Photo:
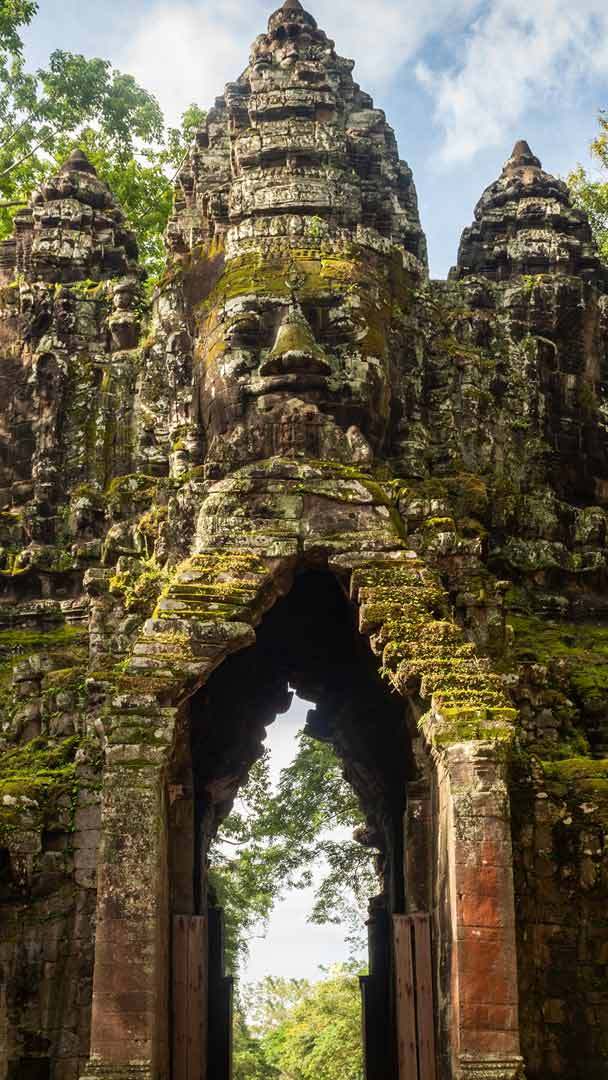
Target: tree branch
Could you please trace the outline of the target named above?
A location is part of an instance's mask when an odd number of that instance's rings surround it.
[[[12,140],[19,133],[30,123],[32,118],[28,116],[16,127],[12,130],[8,136],[0,143],[0,151],[4,149]]]
[[[43,146],[54,138],[58,134],[58,130],[50,134],[46,137],[38,142],[30,151],[19,159],[6,169],[0,172],[0,179],[1,179],[8,175],[29,159]]]
[[[190,146],[181,161],[174,175],[169,180],[168,178],[163,191],[167,190],[174,185],[175,182],[187,160],[190,152]],[[150,203],[137,217],[130,221],[130,223],[134,228],[143,220],[144,220],[155,207],[155,203]]]

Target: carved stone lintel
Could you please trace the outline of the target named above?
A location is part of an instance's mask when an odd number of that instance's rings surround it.
[[[519,1057],[484,1059],[468,1057],[463,1055],[460,1059],[457,1074],[458,1080],[525,1080],[524,1065],[523,1059]]]

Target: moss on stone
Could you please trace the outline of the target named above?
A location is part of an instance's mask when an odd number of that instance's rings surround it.
[[[134,560],[129,569],[117,571],[109,580],[109,590],[112,595],[120,597],[127,612],[140,614],[146,616],[151,615],[163,590],[174,575],[169,568],[161,565],[153,557],[142,561]]]
[[[302,279],[297,294],[301,302],[355,292],[359,298],[361,321],[367,331],[359,344],[362,352],[366,356],[384,357],[388,349],[387,331],[394,317],[395,307],[401,312],[411,307],[412,294],[411,283],[401,257],[378,261],[370,258],[370,253],[352,244],[341,253],[305,248],[293,250],[288,257],[278,256],[273,259],[254,253],[243,255],[229,262],[210,292],[199,305],[198,319],[213,319],[226,303],[237,298],[250,296],[288,301],[292,297],[294,269]],[[206,362],[211,365],[225,347],[221,336],[207,347],[205,352]]]
[[[79,739],[75,737],[55,743],[43,738],[38,738],[14,750],[5,752],[0,759],[0,843],[9,844],[11,833],[27,824],[27,828],[49,827],[56,813],[58,800],[63,796],[75,794],[76,776],[75,758],[79,745]]]
[[[454,519],[450,517],[431,517],[424,520],[424,528],[431,531],[444,532],[451,532],[455,531],[456,527]]]
[[[63,671],[67,686],[69,671],[72,684],[83,682],[88,660],[88,632],[80,627],[61,626],[46,630],[13,629],[0,631],[0,716],[5,732],[18,704],[13,683],[14,667],[19,662],[23,663],[33,657],[51,661],[54,670],[45,676],[45,683],[48,678],[47,689],[60,689],[60,679],[52,680]],[[36,678],[33,670],[31,678]]]
[[[454,360],[464,363],[474,363],[478,364],[482,358],[481,350],[466,344],[451,336],[442,338],[436,341],[435,345],[438,350]]]
[[[576,757],[559,761],[542,761],[542,766],[547,794],[555,800],[562,800],[577,820],[588,828],[598,822],[608,830],[608,759],[600,760],[593,760],[583,757]]]
[[[76,645],[86,640],[87,631],[80,627],[61,625],[61,626],[46,630],[30,630],[22,628],[0,630],[0,654],[8,650],[13,651],[24,651],[60,647],[68,645]]]
[[[417,507],[422,507],[422,517],[431,518],[441,518],[452,517],[456,523],[479,520],[481,529],[486,520],[489,504],[488,488],[484,478],[474,473],[458,472],[449,475],[421,480],[397,480],[393,482],[399,499],[406,510],[410,507],[415,511]],[[444,513],[433,513],[431,508],[438,505],[446,509]]]
[[[87,631],[79,627],[61,626],[47,631],[41,630],[13,629],[0,631],[0,684],[11,677],[13,665],[17,660],[24,660],[33,655],[43,654],[50,655],[57,659],[61,657],[65,659],[67,668],[68,663],[81,664],[88,654],[87,644],[88,638]]]
[[[432,711],[421,721],[436,746],[473,739],[504,742],[512,740],[516,713],[505,696],[500,676],[491,670],[488,661],[480,657],[459,626],[445,615],[449,609],[448,598],[438,579],[417,559],[399,564],[387,563],[356,570],[353,575],[353,588],[362,606],[362,618],[365,629],[372,632],[376,649],[382,649],[383,673],[400,693],[417,692],[432,704]]]
[[[258,601],[267,572],[266,564],[257,555],[231,551],[218,551],[194,556],[179,567],[173,580],[163,591],[155,616],[161,618],[170,618],[181,612],[191,618],[214,621],[238,621],[249,617]]]
[[[119,506],[126,502],[140,502],[154,499],[158,490],[159,478],[141,473],[134,473],[120,476],[112,480],[105,494],[107,502]]]
[[[514,659],[521,663],[533,663],[545,665],[561,664],[562,672],[566,674],[572,691],[584,709],[592,713],[605,710],[608,697],[608,625],[600,623],[554,621],[528,615],[512,615],[509,620],[514,632],[512,651]]]
[[[568,783],[579,780],[596,780],[601,782],[608,781],[608,759],[600,760],[594,760],[587,757],[574,757],[569,759],[558,761],[543,762],[543,769],[547,778],[561,782]]]

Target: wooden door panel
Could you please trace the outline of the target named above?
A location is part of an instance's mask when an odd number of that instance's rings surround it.
[[[173,922],[173,992],[172,996],[173,1046],[172,1080],[207,1080],[207,921],[204,917],[175,916]]]
[[[422,914],[409,916],[394,916],[395,975],[396,981],[396,1020],[397,1028],[399,1080],[437,1080],[436,1067],[435,1024],[433,1000],[433,977],[430,916]]]

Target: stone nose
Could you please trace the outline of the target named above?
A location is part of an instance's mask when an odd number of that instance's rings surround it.
[[[279,325],[273,346],[269,353],[260,366],[260,374],[264,376],[270,375],[304,373],[331,374],[331,366],[323,350],[316,342],[311,328],[300,306],[294,302],[284,315]]]

